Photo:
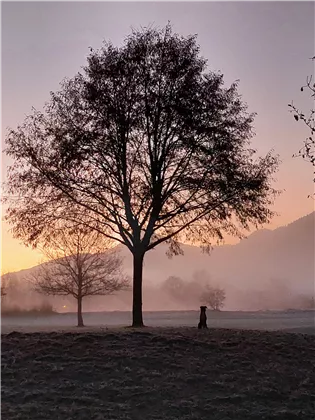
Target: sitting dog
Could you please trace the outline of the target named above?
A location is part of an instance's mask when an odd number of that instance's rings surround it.
[[[200,311],[201,309],[200,316],[200,320],[198,324],[198,329],[207,328],[207,320],[206,311],[207,307],[205,306],[200,306]]]

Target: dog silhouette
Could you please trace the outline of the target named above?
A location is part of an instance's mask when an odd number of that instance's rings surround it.
[[[207,330],[207,320],[206,311],[207,307],[205,306],[200,306],[200,320],[198,324],[198,329],[206,328]]]

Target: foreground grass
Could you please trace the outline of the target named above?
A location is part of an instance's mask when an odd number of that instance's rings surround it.
[[[140,330],[123,329],[106,331],[101,333],[13,333],[2,336],[2,419],[63,420],[111,419],[115,420],[140,419],[182,420],[189,419],[225,420],[267,419],[298,420],[314,419],[314,399],[315,395],[314,364],[315,337],[301,334],[290,334],[275,332],[216,330],[200,331],[194,328],[155,328]]]

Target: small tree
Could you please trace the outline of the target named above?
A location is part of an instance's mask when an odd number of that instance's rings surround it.
[[[201,302],[205,304],[211,308],[213,310],[218,311],[224,306],[224,302],[226,297],[225,290],[218,287],[207,285],[201,297]]]
[[[43,252],[47,258],[51,261],[42,265],[35,276],[35,290],[48,295],[71,296],[77,300],[77,305],[78,327],[83,326],[82,305],[83,298],[87,296],[105,295],[109,295],[120,290],[128,288],[129,284],[129,280],[121,271],[122,263],[122,259],[116,250],[109,250],[105,253],[104,241],[103,236],[95,232],[90,232],[80,229],[73,230],[61,230],[43,246]]]
[[[299,151],[297,155],[308,161],[313,165],[314,169],[314,183],[315,181],[315,140],[314,136],[315,132],[315,111],[314,107],[315,93],[315,85],[312,74],[311,76],[307,77],[305,85],[301,87],[302,93],[305,89],[310,95],[312,100],[313,106],[308,115],[306,115],[293,104],[289,104],[290,109],[293,114],[296,121],[303,121],[306,126],[309,130],[309,135],[304,141],[303,147]],[[311,58],[315,62],[315,56]]]

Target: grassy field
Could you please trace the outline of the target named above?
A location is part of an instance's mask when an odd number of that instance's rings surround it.
[[[283,330],[297,332],[315,334],[314,321],[315,311],[288,311],[284,312],[278,311],[254,312],[208,311],[208,326],[212,328],[244,329],[263,330]],[[76,313],[63,313],[59,314],[29,316],[2,316],[1,323],[2,333],[8,333],[13,331],[26,332],[52,332],[73,329],[77,323],[77,318]],[[145,324],[151,327],[196,327],[199,321],[200,310],[196,311],[160,311],[144,312],[144,318]],[[130,311],[123,312],[119,311],[115,312],[96,312],[84,313],[84,321],[87,329],[97,329],[108,327],[120,327],[126,325],[130,325],[132,321]]]
[[[2,336],[2,398],[1,407],[3,420],[51,420],[151,419],[172,420],[178,419],[237,420],[256,419],[299,420],[314,419],[315,380],[314,373],[315,337],[311,335],[271,332],[216,329],[200,331],[195,328],[147,328],[143,330],[121,329],[112,329],[102,332],[35,333],[29,334],[15,332]]]

